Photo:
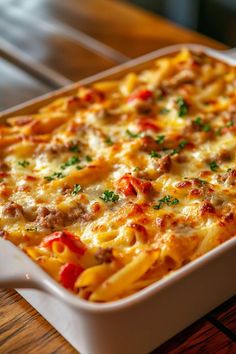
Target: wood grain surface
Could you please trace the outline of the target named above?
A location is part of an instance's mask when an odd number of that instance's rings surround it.
[[[179,27],[157,16],[134,7],[125,2],[102,0],[69,0],[65,1],[51,0],[34,1],[30,0],[0,0],[0,58],[0,110],[7,108],[61,86],[65,82],[74,81],[128,60],[131,58],[171,44],[191,42],[204,44],[219,49],[224,49],[225,46],[201,35]],[[13,290],[9,291],[0,290],[0,354],[7,354],[41,353],[46,354],[70,354],[76,352],[24,299]],[[154,351],[153,354],[207,353],[236,354],[236,297],[234,297]]]

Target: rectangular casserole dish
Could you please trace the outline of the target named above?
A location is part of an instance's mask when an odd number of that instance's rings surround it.
[[[234,238],[198,259],[186,265],[174,273],[143,290],[127,298],[106,304],[95,304],[87,302],[76,297],[65,290],[38,267],[22,253],[13,247],[5,247],[6,241],[0,240],[2,251],[0,265],[12,261],[11,271],[1,283],[8,287],[35,288],[34,290],[18,290],[21,295],[33,306],[79,351],[86,354],[131,354],[146,353],[152,350],[193,322],[236,293],[236,263],[235,259],[236,249],[236,239]],[[162,56],[176,52],[184,46],[193,50],[200,50],[208,55],[235,66],[236,60],[227,55],[215,51],[199,45],[178,45],[156,51],[128,63],[94,76],[79,83],[86,84],[106,78],[113,78],[123,74],[131,69],[139,69],[146,66],[148,62]],[[69,87],[4,112],[0,117],[1,121],[13,114],[24,114],[31,113],[57,97],[72,93],[77,89],[78,83]]]

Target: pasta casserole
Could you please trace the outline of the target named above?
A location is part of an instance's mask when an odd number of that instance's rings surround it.
[[[184,49],[176,54],[160,58],[146,65],[146,69],[130,72],[122,77],[80,86],[74,95],[57,98],[33,114],[8,118],[0,127],[0,236],[12,242],[25,252],[58,282],[81,298],[96,302],[114,301],[134,293],[166,276],[234,236],[236,232],[236,68],[203,54]]]

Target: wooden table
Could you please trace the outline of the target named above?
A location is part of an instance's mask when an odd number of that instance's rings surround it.
[[[0,109],[4,109],[31,98],[126,61],[131,58],[171,44],[191,42],[202,43],[220,49],[224,49],[223,45],[200,35],[178,27],[159,17],[151,14],[122,2],[102,0],[69,0],[65,1],[49,0],[32,1],[28,0],[0,0]],[[32,307],[13,290],[9,291],[0,290],[0,354],[17,353],[67,354],[76,352]],[[236,353],[236,298],[233,298],[154,351],[154,353]]]

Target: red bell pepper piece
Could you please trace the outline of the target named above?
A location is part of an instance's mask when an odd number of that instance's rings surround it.
[[[105,94],[101,91],[96,90],[92,89],[89,89],[82,98],[85,102],[90,103],[100,102],[104,101],[105,97]]]
[[[137,99],[140,100],[145,101],[152,98],[153,96],[153,92],[149,90],[145,89],[141,90],[137,92],[136,92],[129,96],[128,101],[129,102],[130,102]]]
[[[67,263],[61,267],[60,270],[59,277],[60,275],[60,282],[65,288],[72,289],[74,288],[74,285],[76,280],[83,270],[83,269],[80,265],[76,265],[72,263]]]
[[[63,231],[59,231],[52,234],[44,238],[45,239],[41,242],[41,246],[44,247],[51,249],[54,241],[59,241],[65,244],[71,251],[76,253],[80,255],[84,254],[86,250],[86,247],[77,236],[65,230]]]
[[[119,179],[117,185],[118,190],[122,192],[124,195],[128,196],[137,195],[137,194],[131,182],[131,176],[129,175],[125,175]]]
[[[119,191],[120,191],[127,196],[133,196],[137,195],[138,192],[145,194],[149,193],[152,187],[152,186],[151,182],[147,181],[144,181],[138,178],[132,176],[128,174],[126,174],[118,180],[118,184],[117,187]]]
[[[148,118],[143,118],[138,121],[138,127],[139,127],[141,131],[145,131],[150,130],[156,132],[157,132],[161,129],[154,123],[152,119]]]

